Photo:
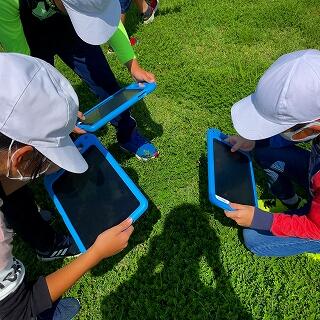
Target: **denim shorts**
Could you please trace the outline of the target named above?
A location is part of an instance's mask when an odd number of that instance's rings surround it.
[[[132,0],[118,0],[120,1],[121,9],[121,13],[124,14],[127,12],[130,7],[131,3]]]

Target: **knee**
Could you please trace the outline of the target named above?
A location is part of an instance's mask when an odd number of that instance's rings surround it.
[[[244,243],[248,250],[249,250],[254,254],[258,256],[268,256],[268,254],[263,250],[265,237],[264,237],[257,231],[253,229],[244,229],[243,231],[243,235]]]

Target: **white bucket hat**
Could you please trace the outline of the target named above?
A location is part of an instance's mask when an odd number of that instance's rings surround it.
[[[76,124],[78,108],[78,98],[69,82],[53,67],[49,64],[39,59],[19,54],[9,53],[0,53],[0,99],[1,103],[0,122],[0,132],[12,139],[25,144],[32,146],[54,163],[60,167],[75,173],[81,173],[87,170],[88,166],[86,162],[78,150],[69,136]]]
[[[252,140],[257,140],[267,138],[283,132],[297,124],[312,122],[320,118],[320,51],[316,50],[303,50],[284,55],[274,62],[261,78],[255,92],[251,95],[239,101],[232,107],[231,114],[234,127],[238,133],[243,137]]]
[[[93,45],[99,45],[108,41],[118,27],[121,13],[121,8],[119,0],[61,0],[70,18],[76,32],[81,39],[86,42]]]

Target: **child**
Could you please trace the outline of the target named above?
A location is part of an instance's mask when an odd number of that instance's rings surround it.
[[[0,127],[0,178],[1,184],[9,179],[13,181],[29,181],[48,171],[53,164],[74,173],[81,173],[87,170],[88,166],[69,136],[74,128],[77,119],[78,105],[78,98],[68,81],[53,67],[42,60],[18,54],[12,54],[0,53],[0,98],[1,104]],[[69,264],[57,271],[45,277],[41,277],[33,284],[27,284],[25,277],[25,269],[22,263],[13,257],[11,244],[13,232],[8,226],[2,211],[6,204],[6,196],[0,186],[0,319],[13,320],[49,319],[60,320],[71,320],[79,310],[79,302],[73,298],[59,299],[63,294],[86,272],[97,264],[103,259],[111,256],[121,251],[127,246],[128,240],[133,231],[132,220],[128,219],[116,226],[100,234],[91,248],[85,253]],[[27,219],[31,219],[28,212],[29,208],[25,206],[22,210]],[[17,198],[17,202],[25,200]],[[37,234],[44,231],[39,229]]]
[[[280,57],[265,73],[260,80],[255,92],[234,105],[231,112],[234,127],[240,136],[232,136],[227,139],[233,145],[231,152],[240,149],[253,152],[255,159],[267,174],[271,191],[289,210],[283,213],[270,214],[260,209],[239,204],[231,204],[235,211],[225,212],[226,216],[236,221],[236,223],[246,228],[243,233],[246,246],[254,253],[261,256],[288,256],[305,252],[320,253],[320,247],[320,110],[320,52],[316,50],[304,50],[291,53]],[[302,202],[294,190],[293,182],[300,185],[310,196],[310,202],[301,208]],[[311,152],[291,143],[312,140]],[[279,135],[290,142],[277,147],[272,144],[272,140]]]

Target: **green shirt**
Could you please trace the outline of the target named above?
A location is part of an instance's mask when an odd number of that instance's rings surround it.
[[[15,52],[30,55],[30,50],[27,43],[20,18],[19,7],[19,0],[0,0],[0,44],[6,52]],[[135,55],[123,24],[120,21],[118,28],[108,42],[116,53],[119,59],[123,64],[135,58]]]

